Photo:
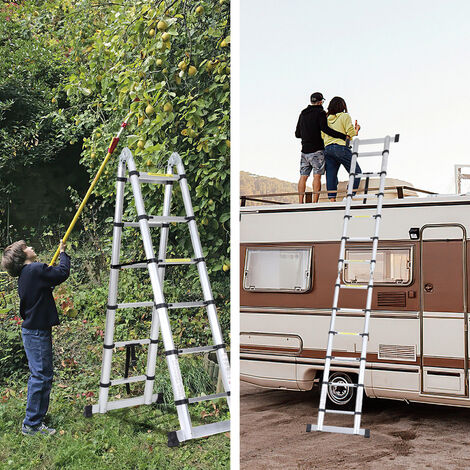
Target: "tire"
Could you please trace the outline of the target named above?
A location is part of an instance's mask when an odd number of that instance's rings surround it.
[[[357,383],[356,377],[354,375],[344,372],[337,371],[330,373],[329,382],[334,382],[336,385],[330,384],[328,386],[327,401],[326,407],[330,409],[344,410],[351,411],[355,409],[357,387],[345,387],[340,384],[352,384]]]

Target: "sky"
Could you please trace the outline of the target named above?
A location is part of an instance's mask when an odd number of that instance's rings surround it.
[[[400,133],[400,142],[391,146],[387,176],[407,181],[418,188],[449,194],[454,192],[454,164],[470,164],[470,4],[468,0],[435,1],[431,0],[357,1],[282,0],[240,0],[240,170],[297,183],[299,175],[300,141],[293,136],[300,111],[308,105],[310,93],[321,91],[326,99],[325,106],[334,95],[344,97],[353,121],[357,119],[361,127],[359,138],[376,138]],[[378,169],[380,161],[368,159],[364,171]],[[346,180],[346,173],[341,169],[340,180]],[[469,184],[463,188],[470,191]]]

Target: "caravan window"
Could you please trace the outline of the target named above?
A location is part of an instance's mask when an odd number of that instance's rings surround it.
[[[267,248],[247,248],[245,260],[244,277],[244,282],[243,286],[245,290],[254,291],[295,292],[299,293],[308,291],[311,287],[311,274],[312,254],[313,248],[295,247],[271,247]]]
[[[392,248],[377,249],[377,261],[374,273],[374,284],[380,284],[409,285],[411,282],[412,248],[410,247],[404,249]],[[346,249],[345,259],[353,262],[345,263],[343,270],[343,281],[349,283],[368,283],[369,279],[369,272],[370,264],[360,262],[363,260],[367,260],[371,258],[371,251],[358,249]]]

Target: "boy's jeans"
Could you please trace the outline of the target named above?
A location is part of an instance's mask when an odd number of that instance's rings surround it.
[[[40,425],[44,418],[48,409],[53,376],[52,351],[52,343],[51,330],[33,330],[22,328],[22,334],[23,342],[28,361],[29,368],[31,373],[28,384],[26,416],[22,424],[34,427]]]

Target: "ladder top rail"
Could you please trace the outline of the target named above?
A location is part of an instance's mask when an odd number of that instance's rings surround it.
[[[387,136],[383,138],[367,139],[359,139],[357,138],[352,142],[357,141],[359,145],[367,145],[380,144],[384,144],[384,143],[388,136],[389,140],[390,138],[390,143],[395,143],[399,142],[399,138],[400,134],[394,134],[393,136],[387,135]]]

